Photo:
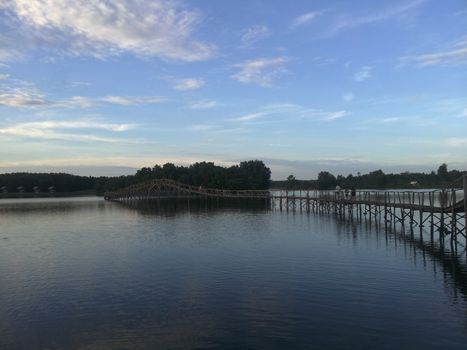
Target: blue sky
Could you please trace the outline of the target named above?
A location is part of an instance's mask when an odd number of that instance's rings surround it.
[[[342,174],[371,171],[380,168],[386,171],[431,170],[446,161],[451,168],[467,169],[467,2],[463,0],[329,1],[242,0],[234,1],[204,0],[191,1],[1,0],[0,5],[0,171],[69,171],[81,174],[115,174],[170,161],[182,165],[204,160],[226,165],[249,159],[263,159],[277,180],[293,173],[300,178],[314,178],[320,169]]]

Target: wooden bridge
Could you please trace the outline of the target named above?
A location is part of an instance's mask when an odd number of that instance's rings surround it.
[[[442,244],[447,236],[454,243],[462,242],[467,247],[467,176],[463,177],[463,190],[458,189],[398,191],[394,190],[375,191],[365,190],[359,190],[354,193],[343,191],[327,191],[247,190],[227,190],[206,188],[184,184],[168,179],[160,179],[147,181],[105,194],[105,198],[112,201],[127,202],[146,200],[171,199],[214,198],[229,198],[263,200],[265,205],[275,210],[290,212],[301,212],[323,214],[332,214],[342,219],[366,221],[371,224],[383,225],[387,228],[407,230],[413,235],[415,229],[418,228],[422,237],[425,227],[430,234],[431,240],[436,236]]]
[[[113,192],[109,192],[105,194],[105,199],[116,201],[128,201],[148,199],[175,198],[201,198],[205,197],[224,198],[259,198],[266,199],[270,197],[270,190],[265,190],[261,191],[255,190],[229,190],[205,188],[201,186],[194,186],[185,184],[168,179],[156,179],[133,185]]]
[[[340,191],[280,191],[272,194],[271,206],[281,211],[298,211],[302,212],[334,215],[341,219],[365,221],[370,224],[383,225],[387,229],[397,229],[408,230],[413,235],[415,229],[418,228],[422,237],[424,228],[428,228],[431,238],[438,232],[439,242],[443,242],[448,235],[452,241],[458,242],[463,241],[466,246],[467,230],[466,198],[463,190],[450,189],[449,190],[411,191],[356,191],[353,197],[350,192]]]

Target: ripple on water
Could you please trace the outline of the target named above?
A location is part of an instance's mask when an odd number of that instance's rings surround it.
[[[467,340],[466,312],[467,300],[466,269],[441,259],[439,254],[403,239],[359,224],[342,224],[329,217],[234,209],[189,210],[172,212],[135,208],[94,200],[54,200],[48,201],[17,201],[0,203],[1,226],[0,235],[0,349],[68,349],[225,348],[272,349],[297,348],[336,349],[358,344],[358,348],[377,349],[431,349],[442,348],[463,349]]]

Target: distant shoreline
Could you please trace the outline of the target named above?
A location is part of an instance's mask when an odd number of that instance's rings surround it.
[[[75,192],[57,192],[52,194],[50,193],[34,193],[30,192],[18,193],[17,192],[0,194],[0,199],[10,199],[33,198],[46,198],[69,197],[81,197],[92,196],[103,197],[103,195],[99,195],[94,191],[79,191]]]

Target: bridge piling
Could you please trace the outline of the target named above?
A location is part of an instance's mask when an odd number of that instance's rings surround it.
[[[430,193],[429,192],[430,206],[430,230],[431,242],[435,241],[434,240],[434,192]]]
[[[419,210],[419,221],[418,226],[419,224],[419,229],[420,237],[422,237],[423,231],[423,210]],[[418,205],[421,207],[425,206],[424,205],[424,193],[418,193]]]
[[[444,243],[445,229],[444,215],[445,209],[444,211],[446,195],[444,188],[440,193],[440,202],[441,208],[440,217],[439,236],[440,242]]]
[[[455,209],[456,197],[456,193],[455,189],[452,189],[451,192],[451,205],[452,209],[451,214],[451,242],[455,241],[457,237],[457,231],[456,214]]]
[[[464,212],[464,225],[465,237],[466,247],[467,245],[467,174],[464,174],[463,177],[463,194]]]

